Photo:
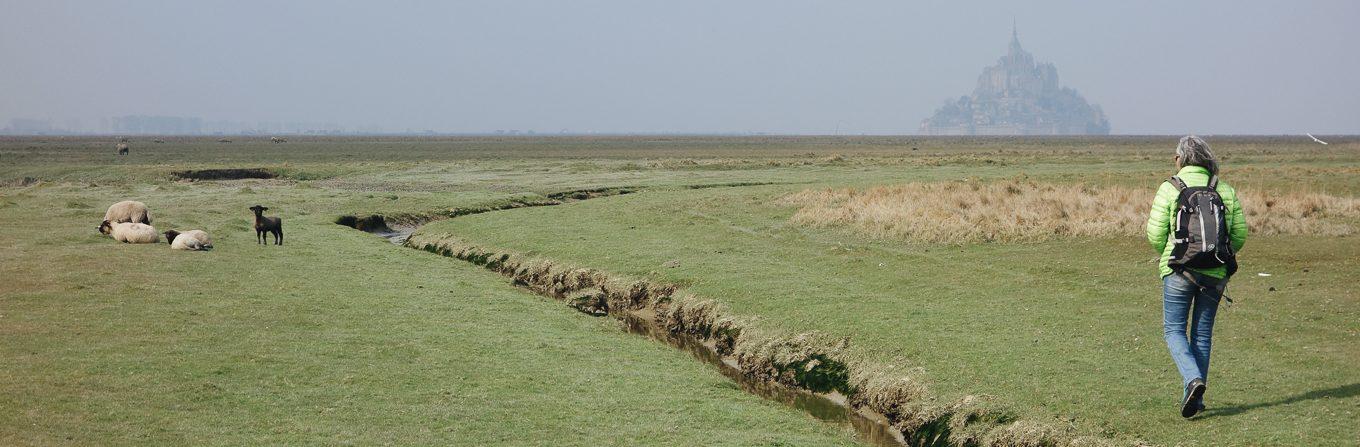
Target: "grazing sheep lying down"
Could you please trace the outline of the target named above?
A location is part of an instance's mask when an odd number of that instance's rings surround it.
[[[116,240],[126,243],[155,243],[159,242],[159,235],[154,228],[150,225],[140,223],[126,222],[114,223],[106,220],[101,223],[99,229],[100,233],[111,236]]]
[[[213,247],[211,240],[207,233],[201,230],[189,230],[182,233],[174,230],[169,230],[164,233],[167,243],[169,243],[172,249],[187,250],[211,250]]]
[[[104,220],[112,223],[129,222],[148,224],[152,224],[152,219],[148,209],[144,203],[137,201],[122,201],[111,205],[105,213]]]

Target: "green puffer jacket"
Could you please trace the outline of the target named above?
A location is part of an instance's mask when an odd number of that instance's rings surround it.
[[[1146,228],[1148,241],[1161,255],[1159,267],[1161,276],[1165,277],[1173,273],[1168,263],[1174,244],[1169,243],[1172,230],[1173,219],[1179,192],[1169,181],[1164,181],[1159,188],[1153,202]],[[1227,213],[1226,217],[1231,245],[1235,253],[1241,250],[1247,238],[1248,230],[1241,206],[1234,189],[1220,179],[1216,189],[1223,201]],[[1188,187],[1203,186],[1208,185],[1210,177],[1208,169],[1198,166],[1185,166],[1177,174]],[[1226,266],[1202,270],[1193,269],[1204,275],[1220,279],[1226,276]]]

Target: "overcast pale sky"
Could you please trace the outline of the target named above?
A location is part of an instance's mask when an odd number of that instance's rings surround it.
[[[1039,60],[1056,63],[1062,81],[1105,109],[1115,133],[1360,133],[1360,2],[1206,1],[1105,2],[701,1],[451,1],[433,2],[235,1],[0,1],[0,125],[14,117],[90,120],[128,114],[194,116],[206,119],[304,121],[462,132],[510,129],[633,132],[911,133],[945,100],[970,93],[982,68],[1004,55],[1015,18],[1023,45]]]

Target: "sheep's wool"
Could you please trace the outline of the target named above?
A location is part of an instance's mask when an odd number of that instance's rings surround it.
[[[171,249],[188,250],[206,250],[212,248],[212,243],[210,238],[207,233],[201,230],[190,230],[182,233],[175,237],[171,243]]]
[[[147,207],[144,203],[136,201],[121,201],[110,206],[106,212],[104,219],[112,223],[127,222],[134,222],[147,224],[151,224],[151,216]]]
[[[152,225],[137,223],[125,222],[123,223],[117,223],[112,225],[111,236],[120,242],[141,244],[146,243],[155,243],[159,242],[160,236]]]

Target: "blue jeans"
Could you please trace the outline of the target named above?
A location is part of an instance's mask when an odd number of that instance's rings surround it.
[[[1172,358],[1183,379],[1183,387],[1196,378],[1207,380],[1209,365],[1213,324],[1215,316],[1222,293],[1222,289],[1218,287],[1199,287],[1179,273],[1164,277],[1164,336]],[[1209,284],[1200,280],[1200,284]]]

